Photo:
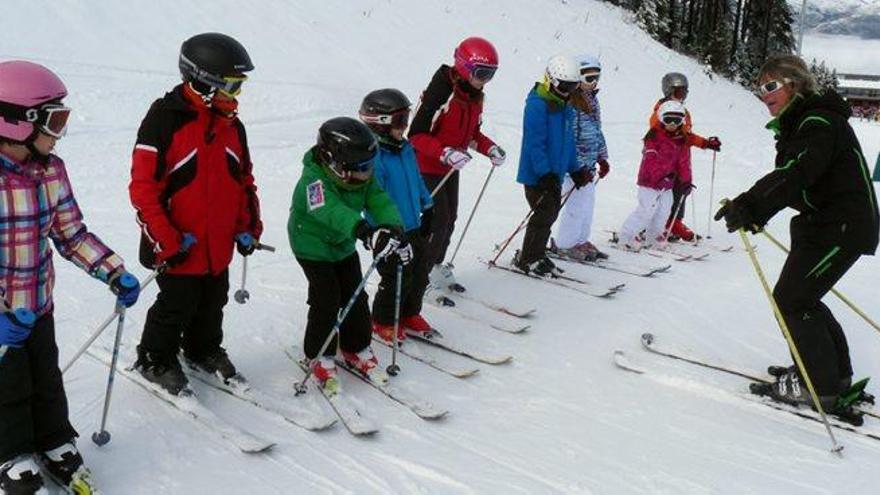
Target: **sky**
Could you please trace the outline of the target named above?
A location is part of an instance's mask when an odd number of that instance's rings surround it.
[[[838,72],[865,74],[880,74],[880,40],[868,40],[850,36],[828,35],[808,33],[804,35],[803,50],[803,56],[805,60],[809,61],[815,58],[820,61],[825,60],[827,65],[836,68]]]

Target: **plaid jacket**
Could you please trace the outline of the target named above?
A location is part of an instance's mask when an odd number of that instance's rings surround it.
[[[5,303],[13,308],[29,308],[39,316],[53,311],[52,295],[54,275],[50,237],[60,255],[71,261],[94,277],[106,282],[112,273],[123,266],[123,261],[82,224],[82,215],[74,197],[63,161],[53,154],[46,165],[31,160],[22,165],[0,153],[0,295]]]

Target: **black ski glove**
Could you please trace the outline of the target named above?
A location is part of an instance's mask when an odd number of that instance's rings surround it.
[[[717,221],[724,218],[728,232],[734,232],[742,228],[754,234],[761,231],[762,227],[757,225],[753,216],[743,200],[739,198],[726,202],[718,211],[713,218]]]

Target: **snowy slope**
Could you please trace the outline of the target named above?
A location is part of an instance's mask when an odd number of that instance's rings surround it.
[[[847,454],[842,460],[828,454],[828,440],[820,426],[690,386],[668,387],[619,371],[610,362],[611,351],[620,347],[645,364],[743,391],[745,384],[661,361],[638,350],[638,335],[647,330],[695,353],[755,369],[786,361],[787,352],[745,254],[713,254],[709,262],[676,264],[670,274],[644,280],[578,269],[595,281],[627,282],[626,290],[607,302],[490,271],[476,261],[512,230],[528,209],[515,179],[524,98],[550,54],[590,51],[600,54],[604,67],[600,97],[613,170],[600,187],[594,240],[602,240],[602,228],[617,228],[635,203],[635,178],[648,111],[658,96],[660,76],[671,69],[686,73],[691,81],[690,106],[698,133],[721,136],[725,150],[718,155],[715,199],[736,195],[772,164],[772,140],[763,127],[767,112],[750,93],[725,81],[708,77],[700,66],[657,45],[628,22],[628,17],[603,3],[587,0],[522,2],[447,0],[436,2],[314,0],[210,3],[164,0],[96,3],[7,0],[1,58],[24,57],[50,65],[67,81],[76,118],[57,151],[65,158],[89,226],[125,257],[136,272],[138,234],[127,196],[130,155],[138,123],[151,102],[178,81],[175,58],[183,38],[212,29],[235,35],[248,48],[256,66],[241,98],[241,116],[247,125],[267,230],[263,240],[280,248],[276,254],[256,254],[249,266],[251,301],[243,307],[231,302],[226,313],[226,346],[241,370],[262,388],[285,394],[298,376],[281,347],[301,340],[306,311],[306,282],[287,247],[285,227],[291,191],[299,175],[300,157],[312,145],[319,123],[334,115],[354,115],[363,95],[374,88],[397,86],[415,100],[440,62],[450,62],[454,45],[473,33],[490,38],[500,50],[501,68],[489,86],[484,129],[509,151],[509,163],[495,176],[456,263],[458,278],[475,293],[539,307],[532,329],[522,335],[503,335],[433,311],[430,316],[451,335],[516,356],[511,365],[483,368],[476,377],[463,381],[443,376],[405,360],[402,381],[453,411],[446,420],[428,424],[356,382],[345,382],[345,388],[382,430],[375,439],[355,440],[340,427],[321,434],[308,433],[220,395],[205,395],[220,416],[278,442],[268,455],[243,456],[125,380],[117,381],[110,421],[113,443],[99,450],[86,439],[98,424],[107,369],[86,357],[66,376],[73,423],[84,436],[81,447],[98,480],[109,494],[198,493],[871,493],[879,480],[880,445],[839,433]],[[57,316],[61,361],[65,361],[112,308],[108,291],[66,263],[58,262]],[[880,375],[878,334],[832,299],[829,303],[847,329],[857,373]],[[839,286],[868,309],[876,305],[875,274],[880,267],[876,258],[865,258]],[[711,153],[694,151],[699,230],[706,230]],[[463,176],[461,212],[465,219],[486,174],[488,161],[478,157]],[[153,287],[130,313],[124,341],[133,346],[155,292]],[[880,151],[880,128],[861,123],[858,128],[870,160]],[[758,238],[760,257],[773,277],[784,257]],[[786,239],[787,223],[781,215],[769,228]],[[715,238],[740,242],[714,225]],[[241,271],[238,258],[230,271],[236,285]]]
[[[819,33],[858,36],[867,39],[875,39],[880,38],[880,28],[877,23],[880,18],[880,3],[876,0],[808,0],[807,5],[805,25],[808,29]],[[802,4],[802,0],[788,0],[789,4],[797,22],[798,22]]]

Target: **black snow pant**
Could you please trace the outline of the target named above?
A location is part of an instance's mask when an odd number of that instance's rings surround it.
[[[688,196],[678,191],[678,188],[673,188],[673,202],[671,208],[669,217],[667,221],[667,226],[671,224],[676,219],[680,220],[684,219],[686,203]]]
[[[297,258],[309,283],[307,304],[309,309],[304,341],[304,352],[307,358],[312,359],[316,357],[334,326],[340,313],[351,298],[363,278],[358,253],[336,262],[308,260]],[[338,342],[340,349],[347,352],[359,352],[367,347],[371,340],[371,326],[369,306],[366,293],[362,290],[340,327]],[[335,357],[337,349],[337,337],[334,338],[323,355]]]
[[[551,234],[552,227],[558,216],[561,199],[561,188],[558,187],[548,190],[530,186],[524,186],[526,198],[529,205],[534,211],[529,219],[524,237],[519,259],[521,263],[530,264],[545,257],[547,245]]]
[[[821,302],[822,297],[836,284],[860,256],[836,247],[830,248],[804,242],[792,246],[774,290],[774,296],[818,395],[838,395],[841,391],[840,381],[853,375],[845,334],[827,306]]]
[[[400,318],[421,314],[422,303],[428,282],[428,275],[432,265],[424,264],[424,242],[417,228],[406,233],[406,237],[413,249],[414,257],[409,264],[403,267],[403,275],[402,280]],[[396,289],[396,275],[398,262],[396,257],[392,257],[387,261],[383,260],[378,265],[377,269],[381,276],[380,285],[373,302],[373,321],[385,325],[393,324],[394,320]]]
[[[448,179],[433,198],[434,203],[430,234],[426,240],[425,255],[425,263],[430,268],[437,264],[442,264],[445,259],[457,219],[459,192],[459,172],[455,171]],[[426,175],[422,176],[429,191],[433,191],[442,180],[444,176]]]
[[[49,313],[38,318],[29,337],[21,348],[8,348],[0,363],[0,464],[20,455],[46,451],[56,448],[78,436],[68,419],[68,404],[58,363],[58,349],[56,344],[53,314]]]
[[[217,275],[188,275],[160,274],[156,278],[160,291],[155,302],[148,311],[139,348],[170,359],[175,358],[181,348],[187,358],[197,361],[219,350],[223,339],[223,309],[228,301],[229,280],[228,269]]]

